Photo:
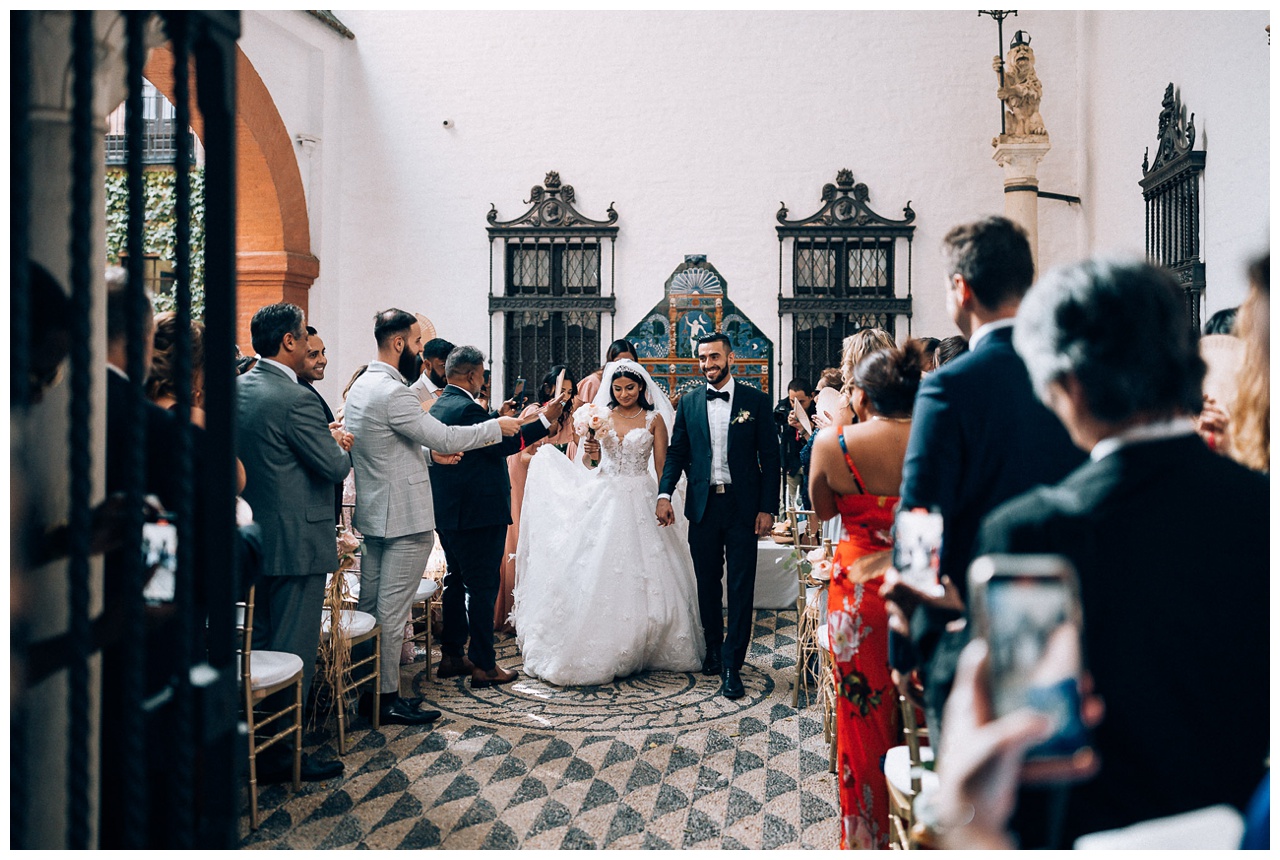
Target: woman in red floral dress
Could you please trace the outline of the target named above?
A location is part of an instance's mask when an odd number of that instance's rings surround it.
[[[896,695],[888,663],[888,624],[884,601],[878,594],[892,544],[890,539],[910,427],[912,407],[920,379],[920,358],[915,351],[896,348],[872,352],[856,366],[851,382],[851,406],[860,423],[823,430],[814,445],[810,476],[810,494],[816,514],[824,519],[840,514],[847,536],[837,547],[829,594],[827,625],[837,684],[836,720],[838,777],[842,822],[841,848],[888,848],[888,795],[880,759],[898,740]]]

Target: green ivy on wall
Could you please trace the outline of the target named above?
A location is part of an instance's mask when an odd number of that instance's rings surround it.
[[[154,254],[171,263],[176,262],[176,174],[171,168],[144,171],[145,223],[143,249],[144,254]],[[204,280],[204,168],[195,168],[190,173],[190,287],[193,318],[203,318],[205,289]],[[118,264],[122,253],[127,251],[128,215],[127,171],[121,168],[107,168],[105,184],[106,218],[107,231],[106,244],[109,265]],[[171,293],[161,293],[152,297],[156,312],[176,309],[176,297]]]

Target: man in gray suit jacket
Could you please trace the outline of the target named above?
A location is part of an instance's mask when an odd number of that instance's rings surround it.
[[[251,320],[252,344],[261,359],[251,371],[237,379],[237,448],[247,476],[243,496],[252,509],[262,537],[262,580],[257,591],[253,647],[297,654],[304,661],[304,693],[309,687],[314,673],[321,628],[325,576],[338,568],[333,519],[333,483],[342,481],[350,467],[347,453],[353,441],[350,433],[328,428],[316,396],[298,383],[297,372],[302,369],[309,346],[303,313],[296,305],[281,303],[261,308]],[[325,779],[342,773],[341,762],[316,764],[304,763],[304,778]]]
[[[346,428],[356,436],[352,457],[355,469],[356,497],[354,525],[364,538],[359,609],[374,615],[381,625],[381,720],[386,722],[419,725],[434,721],[441,712],[420,709],[421,699],[400,698],[400,655],[406,621],[434,544],[434,509],[425,448],[445,455],[491,445],[520,431],[519,419],[507,416],[471,426],[446,426],[423,410],[404,374],[422,346],[420,328],[413,314],[394,308],[376,314],[374,330],[378,356],[348,392],[345,409]]]

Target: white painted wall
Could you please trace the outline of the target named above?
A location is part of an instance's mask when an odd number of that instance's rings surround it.
[[[371,314],[392,304],[427,314],[452,341],[488,347],[489,250],[484,216],[493,202],[503,220],[523,213],[528,192],[552,168],[577,190],[580,211],[598,219],[612,200],[620,215],[617,247],[618,335],[622,335],[660,298],[663,282],[686,253],[705,253],[728,281],[730,297],[765,331],[776,338],[778,258],[774,214],[784,200],[793,219],[818,209],[820,187],[845,166],[870,187],[873,209],[895,218],[909,199],[916,214],[913,334],[954,334],[942,301],[941,237],[956,223],[1003,210],[1002,172],[989,157],[999,118],[991,60],[996,51],[995,24],[971,12],[643,13],[401,13],[336,11],[358,38],[348,42],[301,12],[245,12],[242,46],[273,94],[290,134],[308,133],[322,140],[310,157],[299,151],[321,271],[311,295],[311,319],[325,337],[332,363],[323,392],[334,401],[353,368],[372,357]],[[1045,93],[1042,112],[1054,147],[1041,166],[1041,190],[1083,197],[1083,206],[1041,200],[1039,261],[1046,268],[1102,250],[1142,251],[1143,211],[1138,181],[1143,148],[1154,141],[1160,98],[1169,79],[1179,83],[1210,151],[1205,198],[1210,310],[1239,301],[1243,261],[1265,245],[1269,214],[1267,13],[1121,13],[1025,11],[1006,22],[1005,45],[1017,28],[1030,32]],[[495,318],[494,345],[501,350],[500,318]]]

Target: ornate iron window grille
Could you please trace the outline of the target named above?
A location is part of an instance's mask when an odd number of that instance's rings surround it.
[[[543,185],[532,187],[528,211],[511,221],[499,221],[494,205],[489,211],[490,273],[489,304],[490,327],[489,360],[493,366],[493,315],[502,313],[504,338],[503,393],[512,391],[516,378],[537,380],[554,364],[565,364],[578,378],[596,369],[601,351],[601,314],[609,313],[612,339],[616,309],[614,273],[617,212],[610,203],[605,220],[591,220],[574,209],[575,191],[571,185],[562,185],[558,171],[547,172]],[[494,294],[494,246],[500,239],[502,250],[502,291]],[[609,243],[608,295],[603,294],[604,241]]]
[[[865,183],[855,183],[851,170],[843,169],[837,172],[836,182],[823,185],[820,210],[803,219],[787,220],[788,209],[783,203],[777,214],[779,246],[779,343],[781,347],[785,316],[792,316],[792,376],[815,381],[822,368],[838,364],[844,338],[862,328],[879,326],[894,335],[898,316],[906,316],[908,337],[912,313],[911,294],[911,256],[915,214],[908,201],[901,220],[891,220],[876,213],[868,206],[869,192]],[[906,297],[897,295],[900,248],[906,242]],[[784,295],[787,239],[791,240],[791,296]],[[779,379],[785,379],[781,348],[778,353]]]
[[[1200,231],[1201,227],[1200,188],[1207,153],[1193,150],[1196,134],[1193,112],[1188,120],[1178,92],[1171,81],[1166,88],[1159,117],[1157,155],[1149,164],[1149,149],[1144,151],[1142,187],[1146,210],[1146,253],[1152,261],[1169,269],[1183,286],[1189,322],[1197,332],[1200,327],[1204,293],[1206,288],[1205,266],[1200,257]]]

